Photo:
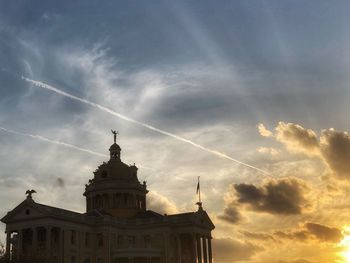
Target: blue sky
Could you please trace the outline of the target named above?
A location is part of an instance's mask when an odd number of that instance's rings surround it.
[[[324,244],[313,231],[312,224],[343,229],[349,211],[344,208],[344,216],[332,221],[333,211],[324,214],[319,212],[334,203],[346,203],[348,166],[343,157],[349,154],[346,131],[350,130],[348,118],[350,93],[348,88],[350,63],[349,1],[343,1],[114,1],[0,1],[0,126],[11,131],[0,130],[0,216],[20,202],[28,188],[38,189],[37,201],[79,211],[84,211],[83,187],[104,157],[17,133],[36,135],[105,154],[112,141],[111,128],[119,130],[124,162],[140,165],[140,180],[147,180],[151,190],[150,203],[152,208],[173,212],[193,210],[197,175],[202,177],[204,204],[218,227],[215,232],[217,262],[313,262],[340,262],[332,242]],[[78,97],[98,104],[143,123],[151,125],[266,171],[269,175],[197,148],[192,145],[119,118],[106,112],[32,84],[21,77],[42,82]],[[276,210],[267,203],[262,207],[240,202],[242,183],[254,185],[269,197],[269,188],[280,188],[297,198],[292,200],[300,210]],[[306,231],[311,239],[295,244],[297,253],[288,251],[289,242],[300,242],[286,238],[281,241],[275,233],[282,230],[291,236],[296,231]],[[325,191],[325,198],[316,205],[314,197]],[[320,258],[306,253],[320,248]],[[233,213],[240,213],[242,220],[234,220]],[[269,235],[273,239],[261,240],[262,235]],[[284,244],[277,250],[276,239]],[[284,252],[288,258],[279,258]],[[287,211],[300,211],[292,215]],[[193,187],[194,191],[182,192]]]

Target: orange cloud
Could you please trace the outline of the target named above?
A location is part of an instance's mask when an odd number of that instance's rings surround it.
[[[340,132],[333,129],[323,130],[318,138],[317,134],[313,130],[305,128],[297,124],[281,122],[280,121],[275,129],[276,133],[271,136],[283,144],[292,153],[302,153],[309,156],[318,157],[326,164],[333,173],[335,175],[339,178],[350,180],[350,135],[346,132]],[[260,135],[264,136],[261,132],[259,127]],[[264,127],[262,123],[260,127]]]
[[[269,130],[267,129],[263,123],[258,124],[258,130],[261,136],[262,135],[264,137],[272,137],[273,135],[273,133]]]
[[[290,123],[279,122],[276,128],[275,127],[276,132],[275,137],[277,140],[285,145],[289,151],[294,152],[298,152],[305,153],[309,155],[314,155],[319,153],[319,145],[316,133],[310,129],[306,129],[301,126],[296,124]]]

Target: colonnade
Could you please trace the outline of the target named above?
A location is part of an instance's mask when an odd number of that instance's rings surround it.
[[[211,237],[207,237],[198,235],[196,237],[196,249],[197,259],[197,263],[212,263],[212,254]]]
[[[63,250],[64,238],[64,230],[58,227],[40,226],[41,227],[27,228],[19,229],[6,232],[6,258],[12,261],[24,257],[40,257],[49,258],[55,254],[56,258],[61,258]]]
[[[211,237],[206,236],[197,234],[183,234],[177,236],[176,239],[178,254],[178,263],[212,263],[212,254]]]
[[[137,194],[123,193],[106,193],[104,194],[97,194],[91,197],[87,197],[87,210],[103,208],[129,208],[146,209],[146,204],[145,197],[141,195]]]

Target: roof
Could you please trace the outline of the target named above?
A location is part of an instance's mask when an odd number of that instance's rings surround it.
[[[147,226],[156,224],[159,226],[170,226],[172,227],[193,225],[207,229],[214,229],[214,225],[205,211],[201,211],[177,214],[169,215],[162,215],[156,212],[149,210],[137,213],[134,217],[127,219],[117,219],[106,213],[106,214],[101,211],[93,210],[87,213],[81,213],[37,203],[30,198],[27,198],[0,220],[5,224],[9,224],[21,221],[25,221],[29,222],[35,220],[46,217],[51,218],[55,218],[61,220],[73,222],[80,224],[85,224],[93,226],[103,224],[126,227],[126,225],[130,226],[139,225]],[[29,209],[33,212],[29,215],[23,212]]]
[[[136,219],[153,218],[163,218],[164,216],[158,213],[151,210],[146,210],[148,211],[143,211],[138,213],[133,217],[130,219]]]

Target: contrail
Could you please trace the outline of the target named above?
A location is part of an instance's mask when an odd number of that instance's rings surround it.
[[[8,129],[5,128],[0,126],[0,130],[13,134],[18,135],[29,137],[39,140],[55,144],[63,146],[77,150],[91,154],[98,156],[105,157],[110,157],[106,155],[101,153],[100,153],[84,148],[74,145],[59,141],[50,139],[46,137],[40,135],[36,135],[28,133],[24,133]]]
[[[132,123],[134,123],[153,131],[157,132],[175,139],[189,144],[195,147],[207,152],[215,155],[219,157],[224,158],[239,164],[256,170],[265,174],[269,174],[269,173],[256,167],[233,158],[224,153],[205,147],[192,141],[166,131],[136,120],[114,111],[104,106],[76,96],[68,93],[59,89],[42,82],[30,79],[23,76],[22,75],[22,79],[40,88],[49,90],[56,93],[61,95],[83,103],[99,109],[117,117]]]

